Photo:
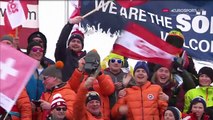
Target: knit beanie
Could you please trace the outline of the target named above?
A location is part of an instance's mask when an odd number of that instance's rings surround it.
[[[30,43],[29,43],[27,47],[27,54],[28,56],[31,50],[34,46],[41,46],[39,47],[43,48],[40,43],[39,43],[35,41],[34,41]]]
[[[79,39],[80,40],[82,45],[82,50],[84,46],[84,35],[81,31],[77,29],[78,30],[73,31],[71,34],[70,38],[68,42],[68,46],[70,42],[70,41],[74,39],[75,38]]]
[[[89,91],[86,95],[86,105],[89,101],[93,100],[97,100],[101,102],[101,100],[99,94],[95,91]]]
[[[134,69],[133,73],[135,73],[135,71],[139,68],[141,68],[145,70],[148,76],[149,76],[149,69],[147,63],[142,61],[138,61],[135,66]]]
[[[197,103],[202,103],[205,111],[206,107],[206,102],[203,98],[198,96],[198,97],[195,98],[191,101],[188,113],[190,113],[192,109],[192,106]]]
[[[61,94],[58,93],[54,95],[53,98],[51,105],[51,110],[52,110],[58,107],[58,106],[62,106],[67,107],[66,104],[65,100],[63,99]]]
[[[44,48],[45,53],[46,51],[47,45],[47,41],[46,36],[42,33],[38,31],[35,32],[31,34],[30,35],[28,38],[28,44],[32,42],[34,38],[38,37],[39,39],[40,37],[43,42],[44,47],[43,45]]]
[[[62,71],[61,70],[64,66],[63,62],[62,61],[58,61],[53,65],[48,66],[45,70],[44,68],[44,71],[42,71],[41,75],[46,76],[56,77],[57,78],[62,79]]]
[[[182,115],[179,109],[175,107],[171,106],[169,106],[166,111],[169,110],[172,112],[175,118],[175,120],[180,120],[182,117]]]
[[[9,41],[12,43],[13,43],[13,39],[14,40],[12,36],[8,35],[5,35],[1,37],[0,41],[8,40]]]
[[[118,54],[114,53],[111,52],[108,56],[109,60],[114,59],[118,59],[122,60],[123,64],[124,62],[124,57]]]
[[[183,46],[184,41],[184,37],[181,30],[177,28],[176,28],[172,30],[171,30],[168,35],[166,39],[166,42],[169,43],[174,46],[178,48],[182,48]]]
[[[213,69],[209,67],[203,67],[199,70],[198,75],[199,76],[203,74],[206,74],[209,78],[210,76],[210,78],[213,83]]]

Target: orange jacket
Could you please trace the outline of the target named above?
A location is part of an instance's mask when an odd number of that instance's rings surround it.
[[[115,88],[111,78],[109,75],[105,75],[103,72],[102,74],[98,76],[96,81],[93,82],[93,86],[94,90],[98,92],[101,98],[102,108],[102,112],[105,120],[109,120],[110,118],[110,109],[109,100],[108,96],[112,94],[114,92]],[[81,83],[81,81],[85,81],[87,79],[88,75],[84,75],[83,72],[81,72],[76,69],[75,70],[72,75],[70,79],[69,78],[68,82],[73,90],[74,90],[76,93]]]
[[[86,96],[87,92],[88,92],[86,88],[84,88],[84,83],[82,83],[77,93],[76,100],[74,104],[73,112],[74,114],[74,120],[103,120],[103,117],[102,116],[98,117],[98,118],[94,116],[89,112],[88,112],[86,107],[85,104],[86,100]]]
[[[41,99],[46,101],[50,103],[51,103],[54,95],[58,93],[61,94],[66,103],[67,106],[66,117],[68,120],[72,120],[73,118],[73,104],[76,98],[76,94],[66,82],[64,86],[56,87],[52,91],[44,92],[41,97]],[[51,111],[47,110],[42,110],[44,111],[40,113],[38,120],[46,120],[46,118],[48,114]]]
[[[142,86],[133,86],[132,88],[128,88],[126,89],[127,93],[124,97],[119,99],[115,105],[113,107],[111,113],[113,118],[116,119],[121,119],[122,117],[119,112],[119,107],[122,105],[127,105],[128,107],[128,112],[127,119],[130,120],[160,120],[161,116],[166,109],[168,105],[166,101],[159,100],[159,94],[162,90],[160,86],[158,85],[153,85],[148,81],[147,83]]]
[[[25,87],[19,96],[17,100],[15,105],[13,107],[11,111],[11,113],[17,113],[21,116],[19,117],[17,117],[13,115],[10,116],[12,116],[12,120],[32,120],[32,109],[29,97],[27,93]]]

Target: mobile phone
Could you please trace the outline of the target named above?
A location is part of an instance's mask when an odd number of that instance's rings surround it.
[[[36,107],[40,107],[41,102],[37,100],[32,100],[32,101],[35,105]]]

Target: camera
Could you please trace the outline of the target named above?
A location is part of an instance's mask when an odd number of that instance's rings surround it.
[[[85,72],[89,74],[89,75],[94,74],[100,65],[100,57],[96,50],[90,50],[92,51],[88,52],[84,59],[85,59],[85,63],[84,68]]]

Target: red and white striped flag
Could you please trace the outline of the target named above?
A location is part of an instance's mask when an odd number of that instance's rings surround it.
[[[8,19],[11,28],[13,29],[23,24],[27,19],[27,14],[28,12],[27,5],[24,1],[14,0],[10,0],[7,5],[6,11],[6,15],[7,19],[5,19],[5,23],[9,23],[7,21]]]
[[[182,51],[182,49],[177,48],[162,40],[158,37],[147,30],[141,26],[138,25],[134,23],[130,23],[125,30],[123,30],[121,37],[120,37],[116,40],[114,45],[113,48],[113,52],[124,56],[130,58],[139,60],[143,60],[154,63],[164,65],[162,66],[167,66],[169,67],[174,57]]]

